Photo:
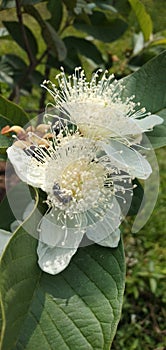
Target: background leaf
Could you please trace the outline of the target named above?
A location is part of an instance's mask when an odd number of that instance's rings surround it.
[[[4,318],[1,339],[1,350],[39,349],[66,350],[70,348],[73,350],[83,349],[90,350],[97,349],[109,350],[120,318],[124,288],[125,268],[123,249],[122,242],[117,249],[109,249],[96,245],[80,248],[67,268],[61,273],[55,276],[41,272],[37,264],[37,260],[36,251],[37,241],[24,231],[23,227],[20,227],[13,236],[2,257],[0,268],[0,284],[2,299],[2,307]],[[34,229],[37,227],[38,221],[37,219],[34,226],[34,219],[33,224]],[[32,215],[35,220],[35,210]],[[30,226],[31,217],[28,221]]]
[[[61,23],[62,18],[63,14],[62,1],[60,0],[56,0],[56,8],[55,5],[55,1],[53,0],[49,0],[47,3],[47,7],[51,15],[51,18],[48,20],[47,21],[53,26],[55,30],[58,30]]]
[[[90,17],[91,24],[85,24],[85,23],[80,21],[80,20],[75,21],[74,26],[79,30],[87,33],[95,38],[104,42],[111,42],[115,40],[123,34],[127,28],[127,23],[120,18],[107,18],[104,14],[104,13],[97,11],[95,11]]]
[[[48,22],[43,19],[40,14],[35,7],[29,5],[25,5],[27,6],[24,6],[24,10],[30,15],[36,19],[36,20],[39,24],[41,28],[43,38],[48,48],[51,52],[54,55],[58,57],[59,61],[61,61],[65,59],[67,53],[66,48],[63,41],[59,36],[56,31],[50,23],[50,21]]]
[[[153,148],[157,148],[162,147],[166,145],[166,108],[157,113],[164,119],[164,120],[163,124],[156,126],[152,132],[150,132],[150,135],[147,135],[150,141],[153,146]]]
[[[19,22],[11,21],[3,21],[4,26],[5,26],[12,37],[17,43],[20,46],[26,51],[26,47],[22,35],[21,27]],[[36,54],[37,56],[38,50],[38,45],[35,37],[32,32],[28,27],[24,25],[24,29],[26,33],[31,50],[35,58]]]
[[[121,80],[124,84],[125,88],[122,94],[122,98],[125,99],[130,96],[134,94],[135,96],[135,101],[140,102],[140,108],[145,107],[148,112],[150,111],[151,113],[161,115],[166,121],[166,92],[165,88],[166,66],[166,50],[159,55],[146,63],[145,65],[135,72]],[[165,121],[163,124],[154,128],[153,134],[150,132],[146,133],[148,137],[154,136],[150,140],[153,146],[153,141],[155,141],[156,146],[160,144],[159,138],[161,137],[161,145],[164,145],[165,141],[166,131]],[[157,144],[154,139],[156,134],[158,138]]]
[[[10,139],[4,135],[1,135],[0,133],[0,154],[5,154],[6,150],[11,144],[11,139]]]
[[[147,41],[149,40],[152,33],[153,28],[153,24],[150,16],[146,11],[144,4],[139,0],[129,0],[129,2],[133,10],[134,11],[138,21],[141,29],[143,33],[145,41]]]
[[[29,118],[27,114],[21,107],[14,103],[6,99],[0,95],[0,115],[8,119],[11,123],[12,124],[23,126],[24,126],[28,123],[29,119]]]

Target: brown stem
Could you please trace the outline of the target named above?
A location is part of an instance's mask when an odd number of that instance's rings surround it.
[[[26,50],[30,63],[31,64],[33,65],[34,64],[36,60],[34,56],[33,55],[30,44],[29,43],[25,29],[23,22],[23,18],[22,16],[20,0],[16,0],[16,7],[17,17],[20,24],[21,32],[25,46]]]

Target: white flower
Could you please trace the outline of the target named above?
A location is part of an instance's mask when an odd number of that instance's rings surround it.
[[[54,98],[56,107],[68,118],[77,125],[81,133],[88,138],[93,138],[97,140],[106,140],[113,138],[128,145],[139,143],[142,137],[142,133],[151,130],[154,126],[162,123],[163,119],[159,116],[147,113],[145,107],[138,110],[139,104],[133,101],[134,95],[126,99],[125,101],[121,99],[122,92],[125,88],[120,81],[114,80],[114,75],[106,76],[107,72],[104,73],[101,79],[99,79],[99,74],[101,70],[94,74],[90,82],[87,81],[83,70],[79,67],[75,69],[75,73],[67,79],[63,70],[57,77],[59,85],[59,89],[49,81],[45,81],[42,86],[48,90]],[[49,82],[51,85],[52,90],[48,87]]]
[[[40,238],[37,251],[39,258],[39,265],[45,271],[51,274],[56,274],[63,270],[68,264],[80,244],[89,244],[89,240],[104,246],[113,247],[117,247],[120,237],[119,226],[124,215],[124,206],[127,214],[130,204],[132,191],[131,176],[127,174],[126,170],[128,167],[125,162],[125,158],[120,159],[116,158],[117,151],[112,151],[112,157],[100,150],[99,146],[95,141],[79,136],[77,133],[73,135],[67,135],[61,138],[61,132],[59,137],[54,136],[53,140],[48,142],[47,147],[39,146],[37,142],[33,147],[17,147],[15,144],[7,149],[8,156],[13,165],[18,176],[22,180],[28,184],[41,189],[47,193],[47,198],[48,210],[42,219],[39,225],[39,232]],[[88,243],[84,242],[86,233]],[[118,200],[122,200],[122,209],[121,207]],[[29,133],[31,139],[33,139],[33,133]],[[126,202],[126,194],[130,199]]]

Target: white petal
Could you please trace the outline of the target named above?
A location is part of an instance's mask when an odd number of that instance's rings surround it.
[[[32,200],[26,207],[23,213],[23,218],[22,216],[23,221],[30,215],[34,208],[35,204],[35,200]]]
[[[113,164],[121,170],[122,170],[126,172],[133,178],[137,177],[141,179],[147,179],[151,173],[152,171],[151,167],[148,161],[137,151],[132,148],[127,147],[126,145],[122,144],[119,142],[113,140],[108,143],[100,142],[100,144],[105,152],[110,156],[113,161]]]
[[[1,255],[5,248],[8,242],[11,237],[12,233],[8,231],[1,229],[0,230],[0,255]]]
[[[25,153],[22,149],[13,145],[7,149],[8,158],[14,167],[15,171],[17,175],[22,181],[27,183],[35,187],[41,187],[42,183],[44,182],[44,178],[45,174],[44,173],[42,164],[35,162],[34,160],[32,165],[32,158]]]
[[[97,243],[102,246],[114,248],[117,247],[120,239],[120,230],[118,229],[113,232],[107,237],[103,240],[99,242]]]
[[[66,248],[50,247],[46,244],[43,243],[39,241],[37,252],[39,259],[38,258],[38,263],[40,267],[43,271],[53,275],[57,274],[64,270],[68,265],[72,257],[76,252],[78,248],[72,249]]]
[[[50,246],[51,247],[63,247],[71,249],[76,248],[78,247],[83,237],[84,233],[84,232],[83,228],[78,228],[68,227],[62,228],[62,226],[60,226],[60,221],[59,223],[57,219],[57,215],[56,211],[52,210],[42,218],[39,231],[40,233],[40,241]]]
[[[109,129],[113,131],[115,135],[115,136],[119,136],[123,137],[127,136],[132,135],[132,136],[141,134],[142,132],[141,128],[140,127],[137,123],[135,119],[130,118],[125,116],[125,111],[122,110],[122,112],[119,110],[118,112],[115,107],[115,110],[110,109],[110,115],[108,116],[109,120],[108,125]]]
[[[98,244],[109,237],[111,233],[113,233],[119,226],[121,222],[121,212],[120,207],[116,199],[114,197],[112,207],[108,208],[104,217],[103,220],[100,220],[93,224],[87,227],[86,234],[88,238]]]
[[[153,115],[153,114],[151,115],[141,119],[135,119],[136,124],[141,128],[143,132],[152,130],[155,125],[158,125],[163,123],[163,119],[157,115]]]
[[[14,232],[22,223],[22,221],[20,220],[16,220],[12,222],[10,226],[11,232]]]

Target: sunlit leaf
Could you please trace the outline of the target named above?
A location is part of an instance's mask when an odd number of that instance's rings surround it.
[[[19,106],[16,104],[8,100],[0,95],[0,114],[10,120],[12,124],[24,126],[29,120],[27,113]]]
[[[27,5],[28,6],[24,6],[25,11],[30,15],[36,19],[36,20],[39,24],[41,28],[43,38],[48,48],[52,53],[52,54],[56,56],[60,61],[65,59],[67,53],[66,48],[63,41],[59,36],[51,24],[43,19],[39,12],[35,7]]]
[[[20,23],[15,21],[3,21],[4,26],[5,26],[12,37],[17,43],[20,46],[26,51],[27,49],[23,35]],[[34,56],[35,57],[38,52],[38,45],[35,37],[32,32],[28,27],[24,25],[24,29],[30,46],[30,48]]]
[[[141,30],[143,33],[145,41],[147,41],[149,40],[153,30],[153,24],[150,16],[146,11],[144,4],[139,0],[129,0],[129,2],[133,10],[134,11],[140,26]]]

